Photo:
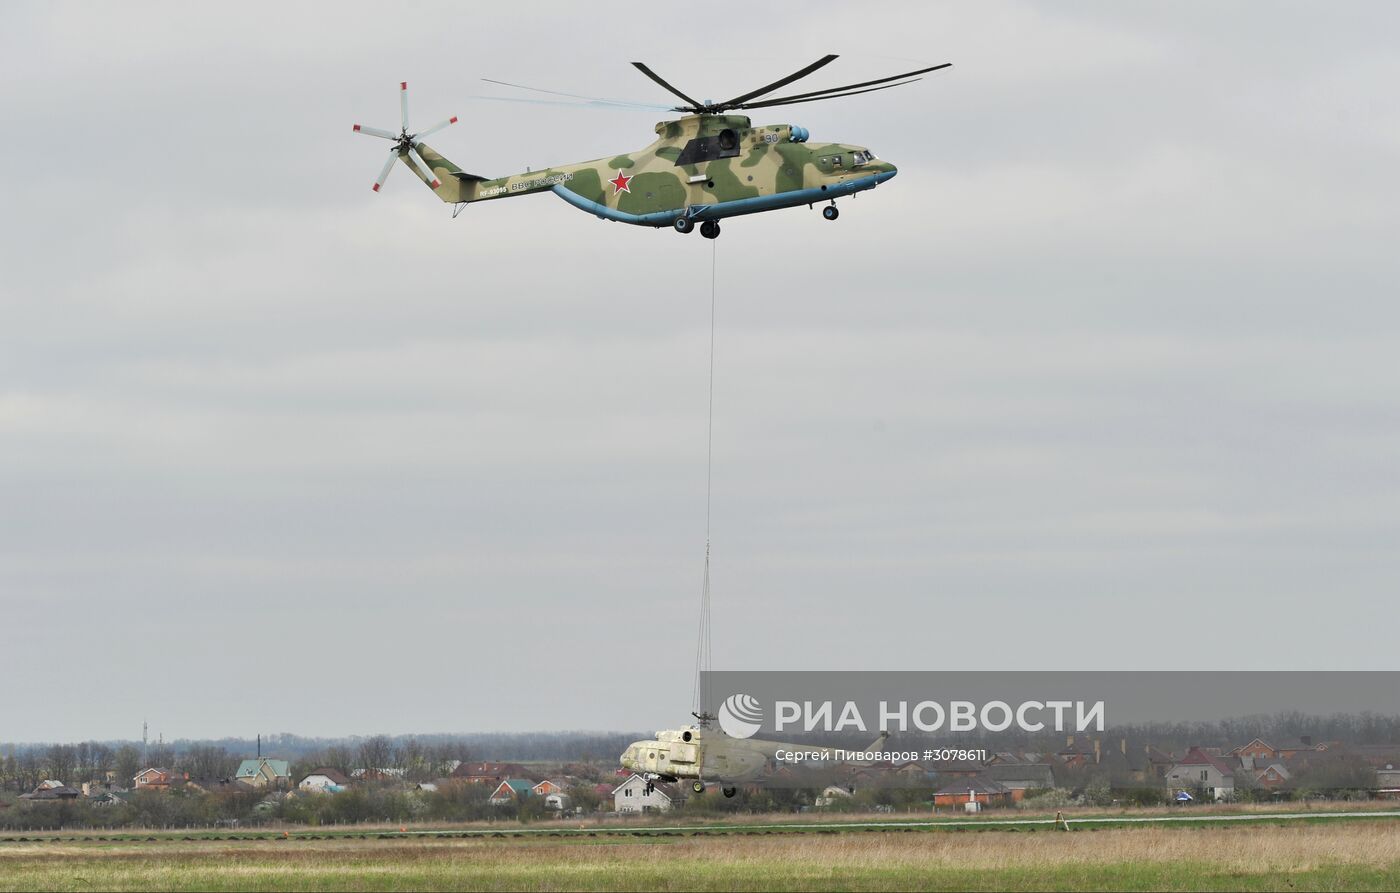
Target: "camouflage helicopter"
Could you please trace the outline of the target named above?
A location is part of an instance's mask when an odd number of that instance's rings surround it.
[[[808,761],[819,759],[827,765],[837,763],[865,765],[864,760],[838,759],[837,748],[787,743],[743,737],[745,730],[732,734],[722,721],[717,729],[712,714],[696,713],[696,722],[680,729],[657,731],[655,739],[633,742],[619,757],[620,766],[646,778],[648,788],[656,781],[674,782],[689,778],[692,792],[703,793],[705,779],[719,783],[724,797],[734,797],[738,783],[759,781],[783,760],[778,756],[783,752],[802,752]],[[889,736],[888,731],[882,733],[865,751],[881,751]]]
[[[793,124],[753,125],[749,117],[730,112],[792,105],[873,92],[912,83],[927,73],[951,66],[945,63],[875,80],[773,98],[762,98],[836,60],[829,54],[793,74],[723,102],[696,101],[661,78],[644,63],[631,63],[641,72],[685,103],[678,106],[656,106],[587,97],[496,81],[489,82],[605,106],[666,109],[684,116],[656,124],[657,139],[644,149],[611,157],[496,178],[467,173],[422,141],[459,120],[455,116],[417,133],[409,130],[406,82],[400,84],[401,130],[397,132],[355,124],[354,132],[392,141],[389,155],[372,189],[379,192],[396,161],[402,161],[446,203],[457,205],[454,215],[466,204],[550,191],[577,208],[607,220],[689,233],[698,227],[705,238],[718,238],[722,218],[827,202],[821,212],[828,221],[839,217],[835,199],[873,188],[895,176],[898,170],[865,147],[837,142],[810,143],[807,129]]]

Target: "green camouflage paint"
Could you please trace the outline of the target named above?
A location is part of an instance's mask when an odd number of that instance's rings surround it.
[[[463,173],[459,167],[425,144],[419,144],[419,153],[442,183],[435,193],[446,203],[478,202],[553,190],[557,185],[591,202],[628,214],[651,214],[672,211],[680,217],[690,205],[707,205],[814,188],[895,170],[892,165],[875,159],[853,164],[856,153],[867,154],[863,147],[837,143],[812,144],[791,142],[793,130],[789,124],[753,126],[748,117],[737,115],[689,115],[676,120],[660,122],[655,128],[658,138],[644,150],[497,178],[485,178]],[[723,130],[732,130],[738,144],[738,155],[678,166],[674,163],[691,139],[719,136]],[[611,183],[620,172],[628,178],[625,190]],[[407,165],[422,181],[429,182],[411,165]],[[840,155],[842,165],[832,163]]]

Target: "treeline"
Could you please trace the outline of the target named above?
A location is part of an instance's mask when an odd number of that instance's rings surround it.
[[[1180,754],[1189,746],[1226,747],[1246,744],[1256,737],[1276,746],[1307,737],[1314,742],[1339,741],[1349,745],[1392,745],[1400,750],[1400,716],[1366,713],[1317,716],[1290,711],[1273,714],[1252,715],[1220,721],[1113,725],[1111,714],[1104,732],[1089,731],[1078,736],[1081,742],[1099,738],[1104,751],[1126,749],[1141,753],[1146,745]],[[1055,753],[1065,747],[1072,731],[1043,730],[1033,734],[1014,728],[997,733],[981,729],[971,732],[936,731],[927,733],[914,730],[891,733],[890,746],[922,748],[928,746]],[[874,732],[847,732],[839,733],[785,733],[782,738],[798,743],[819,743],[835,746],[869,745]]]
[[[332,767],[349,774],[357,769],[400,769],[409,781],[426,781],[449,774],[454,763],[477,760],[578,762],[613,761],[624,748],[644,733],[559,733],[376,736],[339,738],[305,738],[292,735],[267,736],[261,743],[262,756],[290,761],[295,779],[319,767]],[[214,741],[177,741],[143,746],[132,742],[83,742],[75,744],[0,744],[0,790],[27,792],[47,778],[77,786],[85,781],[103,781],[111,771],[118,785],[130,786],[134,776],[145,768],[161,767],[196,778],[232,777],[241,761],[255,756],[260,746],[256,739],[222,739]]]
[[[270,795],[264,791],[233,794],[208,794],[181,790],[165,793],[139,790],[123,801],[99,805],[83,799],[31,803],[20,809],[0,810],[0,829],[27,830],[144,827],[238,827],[283,824],[314,826],[421,821],[460,822],[488,820],[532,821],[554,816],[541,797],[528,797],[517,803],[492,804],[487,800],[495,788],[485,784],[452,784],[435,791],[406,790],[396,786],[359,786],[337,794]],[[590,786],[568,790],[572,804],[589,813],[612,807],[611,800],[598,795]]]
[[[166,794],[138,791],[124,802],[101,806],[82,800],[34,803],[22,809],[0,810],[0,830],[73,830],[107,828],[188,828],[202,827],[247,828],[290,824],[310,827],[380,823],[501,821],[525,823],[553,819],[557,814],[547,808],[543,797],[528,797],[514,803],[492,804],[488,799],[494,787],[483,784],[452,784],[435,791],[411,791],[392,786],[357,787],[341,793],[270,797],[264,792],[224,795],[179,791]],[[683,815],[791,812],[811,806],[819,792],[812,789],[741,790],[735,798],[726,798],[717,791],[689,797],[682,808]],[[928,791],[891,789],[861,794],[860,804],[884,804],[898,810],[927,808]],[[589,785],[566,790],[571,805],[586,814],[612,811],[613,799],[598,794]]]
[[[512,762],[612,762],[631,741],[650,736],[648,732],[564,732],[488,733],[320,738],[282,734],[266,736],[261,743],[262,755],[292,762],[294,777],[326,765],[348,773],[356,769],[403,769],[407,780],[422,781],[446,775],[454,761],[493,760]],[[202,779],[231,776],[240,761],[257,755],[258,740],[227,738],[212,740],[181,740],[142,747],[138,742],[91,741],[74,744],[0,744],[0,790],[28,791],[47,778],[76,785],[84,781],[101,781],[112,771],[118,784],[129,785],[134,774],[154,765]],[[1193,745],[1224,747],[1243,744],[1257,737],[1276,745],[1303,738],[1357,745],[1382,744],[1400,746],[1400,716],[1369,713],[1310,716],[1295,711],[1247,716],[1218,722],[1145,724],[1113,727],[1080,738],[1100,738],[1103,751],[1127,749],[1140,754],[1147,745],[1178,753]],[[1001,733],[895,733],[890,744],[1054,752],[1066,746],[1067,733],[1046,731],[1034,735],[1011,729]],[[784,735],[797,743],[807,739],[837,746],[864,747],[874,733],[851,733],[839,736]]]

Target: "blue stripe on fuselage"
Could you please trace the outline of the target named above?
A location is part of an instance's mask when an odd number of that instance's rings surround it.
[[[897,171],[888,171],[818,187],[704,205],[695,205],[687,209],[679,208],[639,215],[620,211],[571,192],[563,182],[552,187],[552,191],[571,205],[605,219],[636,225],[660,227],[672,225],[676,218],[687,213],[696,221],[712,220],[814,203],[870,189],[896,175]]]

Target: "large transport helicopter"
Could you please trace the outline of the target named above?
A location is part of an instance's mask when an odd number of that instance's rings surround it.
[[[694,793],[702,793],[706,780],[719,784],[725,797],[734,797],[739,783],[760,783],[783,762],[782,752],[800,752],[809,760],[818,760],[826,766],[842,764],[867,765],[869,760],[841,758],[837,748],[736,737],[715,724],[713,715],[696,714],[696,722],[680,729],[657,731],[655,739],[633,742],[619,757],[620,766],[644,777],[649,785],[657,781],[674,782],[688,780]],[[881,751],[888,737],[888,732],[883,732],[865,751]]]
[[[753,125],[749,117],[731,112],[799,104],[883,90],[922,80],[917,76],[951,66],[947,63],[855,84],[766,99],[761,98],[833,62],[838,57],[830,54],[785,78],[722,102],[699,102],[672,86],[641,62],[632,65],[686,104],[670,107],[598,99],[495,81],[491,82],[604,106],[666,109],[684,116],[656,124],[657,139],[643,150],[493,179],[466,172],[422,141],[459,120],[456,116],[415,134],[408,126],[407,83],[401,83],[401,131],[397,132],[355,124],[354,131],[394,142],[373,189],[378,192],[399,159],[444,202],[457,205],[548,192],[602,219],[687,233],[698,227],[705,238],[718,238],[722,218],[821,203],[824,218],[834,221],[839,215],[835,199],[873,188],[895,176],[898,170],[866,147],[838,142],[811,142],[808,130],[795,124]]]

